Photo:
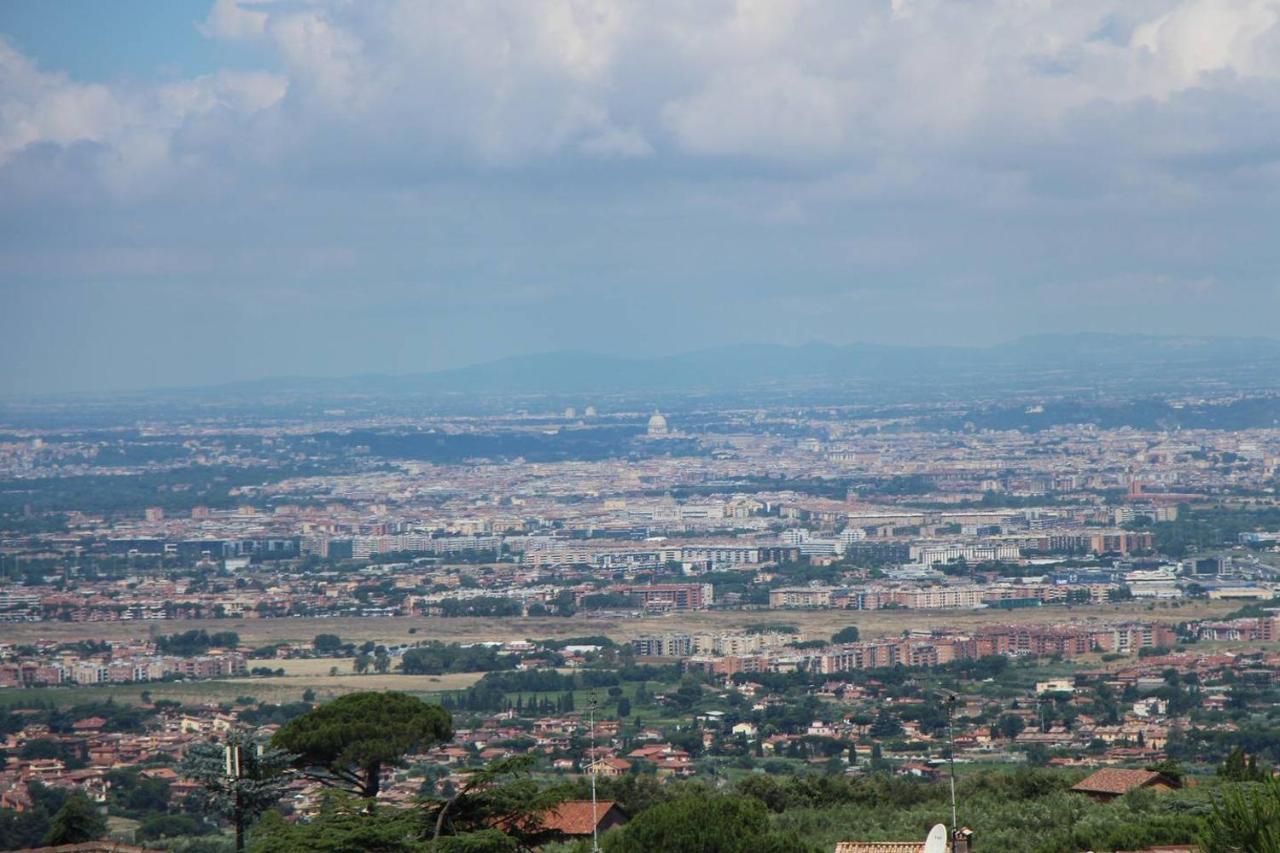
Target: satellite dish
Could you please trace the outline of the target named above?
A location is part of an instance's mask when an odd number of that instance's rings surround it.
[[[948,849],[948,835],[946,827],[941,824],[937,824],[930,831],[925,842],[922,853],[947,853]]]

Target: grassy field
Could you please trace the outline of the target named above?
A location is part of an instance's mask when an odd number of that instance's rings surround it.
[[[347,641],[395,643],[434,640],[461,642],[559,638],[603,634],[621,642],[646,633],[731,631],[759,623],[783,623],[796,626],[809,638],[826,638],[841,628],[856,624],[865,638],[899,634],[906,630],[942,627],[970,628],[985,624],[1040,624],[1138,619],[1172,622],[1219,617],[1237,607],[1234,603],[1199,601],[1178,606],[1134,602],[1094,607],[1049,607],[1010,611],[833,611],[797,611],[779,610],[686,612],[634,619],[593,617],[510,619],[457,618],[275,619],[166,621],[150,623],[13,623],[0,627],[0,642],[18,643],[34,640],[126,639],[144,631],[163,634],[201,628],[212,631],[236,630],[246,645],[309,640],[319,633],[335,633]],[[285,675],[218,680],[70,688],[0,689],[0,705],[43,700],[69,703],[109,698],[138,704],[145,689],[152,699],[171,699],[187,704],[222,703],[246,696],[272,703],[299,701],[308,689],[321,700],[357,690],[399,690],[427,695],[462,689],[480,679],[480,672],[438,676],[354,675],[349,658],[259,661],[254,664],[285,669]]]
[[[152,700],[167,699],[181,702],[185,705],[231,702],[241,697],[251,697],[256,701],[276,704],[299,701],[308,689],[314,691],[318,700],[326,700],[349,692],[394,690],[422,694],[464,689],[479,680],[483,673],[459,673],[436,676],[377,674],[359,676],[351,673],[349,665],[341,675],[329,676],[327,667],[321,672],[269,677],[258,677],[186,682],[162,682],[143,684],[21,689],[15,688],[0,689],[0,706],[11,706],[34,702],[53,702],[62,705],[111,699],[121,703],[141,704],[143,691],[147,692]],[[314,661],[298,661],[294,663],[318,663]]]
[[[945,627],[967,628],[985,624],[1040,624],[1099,621],[1132,618],[1171,622],[1218,617],[1239,607],[1236,603],[1197,601],[1176,607],[1166,603],[1131,603],[1070,608],[1057,606],[1008,611],[980,610],[919,611],[911,610],[851,611],[824,610],[808,611],[775,610],[682,612],[634,619],[592,616],[521,618],[414,618],[410,617],[186,620],[140,623],[21,623],[0,625],[0,641],[12,644],[40,640],[73,641],[87,639],[122,640],[145,634],[166,634],[195,629],[238,632],[244,644],[255,646],[278,642],[305,642],[322,633],[334,633],[347,641],[393,643],[422,641],[471,642],[558,638],[602,634],[621,642],[646,633],[727,631],[753,624],[772,622],[796,625],[810,638],[826,637],[843,627],[855,624],[866,638],[898,634],[905,630]]]

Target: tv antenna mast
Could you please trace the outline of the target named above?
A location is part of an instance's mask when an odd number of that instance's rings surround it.
[[[957,698],[955,694],[948,693],[943,701],[947,708],[948,724],[948,754],[950,789],[951,813],[951,828],[953,838],[958,831],[957,806],[956,801],[954,727],[954,711]]]
[[[592,812],[592,853],[600,853],[598,841],[598,823],[596,777],[598,768],[596,764],[597,760],[595,745],[595,732],[594,727],[597,702],[597,693],[593,689],[589,702],[590,751],[589,760]]]

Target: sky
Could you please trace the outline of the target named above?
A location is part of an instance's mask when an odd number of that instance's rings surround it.
[[[528,353],[569,349],[638,356],[752,341],[988,344],[1036,333],[1086,331],[1275,336],[1280,300],[1280,0],[698,0],[523,0],[511,3],[462,0],[164,0],[3,0],[0,24],[0,394],[200,385],[260,377],[422,372]]]

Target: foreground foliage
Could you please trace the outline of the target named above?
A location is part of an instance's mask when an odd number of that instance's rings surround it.
[[[655,806],[618,831],[606,835],[604,845],[605,853],[647,853],[660,850],[670,853],[788,853],[820,849],[803,843],[796,833],[776,831],[772,828],[768,812],[763,803],[751,797],[728,795],[701,796],[693,792]]]
[[[1200,840],[1206,853],[1280,853],[1280,781],[1273,777],[1261,783],[1224,786],[1208,819]]]
[[[599,780],[600,798],[617,801],[632,821],[600,838],[606,853],[636,853],[655,850],[696,853],[798,853],[830,851],[839,840],[922,840],[932,825],[948,822],[950,805],[947,785],[884,775],[854,778],[816,774],[792,778],[750,774],[718,790],[700,781],[661,783],[649,776]],[[1141,789],[1104,804],[1069,790],[1080,772],[1022,767],[1012,770],[983,770],[961,778],[958,788],[961,823],[974,828],[978,849],[1011,853],[1077,853],[1082,850],[1129,850],[1164,844],[1203,844],[1206,853],[1280,853],[1280,782],[1240,783],[1210,779],[1193,788],[1161,794]],[[546,844],[535,821],[523,821],[562,799],[583,797],[582,782],[540,787],[519,771],[472,790],[453,803],[457,811],[441,822],[441,800],[427,801],[418,807],[362,813],[360,800],[337,794],[311,824],[289,825],[270,813],[253,833],[255,853],[293,850],[338,853],[357,850],[498,853]],[[553,844],[545,849],[576,852],[589,849],[589,841]]]

